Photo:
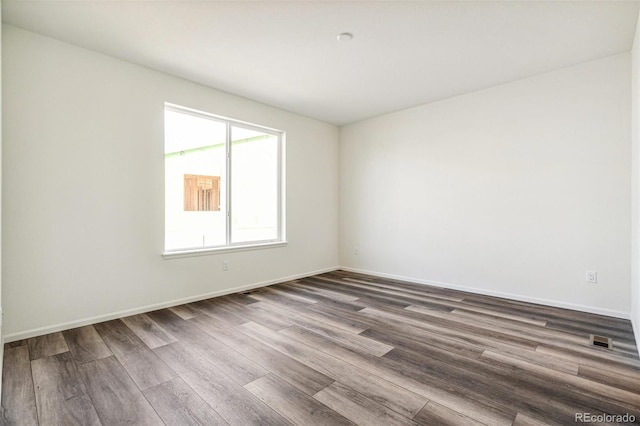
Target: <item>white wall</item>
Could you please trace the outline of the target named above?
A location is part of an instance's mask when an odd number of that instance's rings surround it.
[[[630,313],[630,269],[630,54],[626,53],[361,122],[341,128],[340,169],[341,264],[349,268],[465,288],[482,293],[500,295],[625,317]],[[585,271],[598,271],[598,284],[585,284]]]
[[[632,179],[632,249],[631,264],[632,268],[631,293],[631,319],[633,326],[638,349],[640,350],[640,25],[637,25],[635,37],[631,54],[632,58],[631,72],[632,74],[632,89],[631,87],[632,99],[631,123],[632,129],[632,153],[631,157]]]
[[[332,126],[18,29],[7,25],[3,28],[4,178],[3,292],[6,339],[11,340],[73,326],[183,299],[332,268],[338,265],[338,128]],[[164,233],[163,112],[164,101],[287,131],[287,247],[167,260],[162,257]],[[231,271],[222,272],[222,259],[231,261]]]

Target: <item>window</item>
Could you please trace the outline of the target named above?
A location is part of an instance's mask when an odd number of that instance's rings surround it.
[[[283,132],[218,117],[210,114],[172,105],[166,104],[165,109],[165,253],[184,252],[223,248],[269,245],[284,242],[282,184]]]

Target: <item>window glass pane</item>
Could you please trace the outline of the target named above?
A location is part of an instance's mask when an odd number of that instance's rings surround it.
[[[231,172],[233,177],[231,181],[231,238],[233,243],[253,241],[278,240],[279,188],[278,137],[267,133],[231,126]]]
[[[225,191],[226,183],[226,124],[206,118],[167,109],[165,114],[165,246],[167,250],[226,245],[226,195]]]

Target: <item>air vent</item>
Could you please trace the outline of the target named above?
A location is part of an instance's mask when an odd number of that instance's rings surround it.
[[[596,335],[590,335],[590,344],[594,346],[602,347],[607,349],[612,350],[612,339],[608,337]]]

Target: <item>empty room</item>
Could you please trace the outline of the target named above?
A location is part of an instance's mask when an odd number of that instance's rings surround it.
[[[237,1],[1,0],[1,80],[0,425],[497,425],[640,424],[640,1]]]

